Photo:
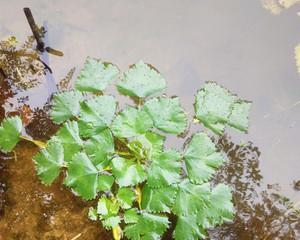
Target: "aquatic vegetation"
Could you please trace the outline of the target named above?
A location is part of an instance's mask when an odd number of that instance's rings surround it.
[[[193,133],[187,139],[182,150],[165,149],[164,143],[169,134],[181,135],[187,132],[188,118],[177,97],[170,98],[162,94],[166,87],[166,82],[157,70],[141,61],[131,67],[123,75],[115,65],[94,59],[88,58],[76,81],[75,89],[56,93],[53,98],[50,115],[53,122],[62,125],[46,144],[21,136],[21,119],[17,117],[5,119],[0,129],[3,133],[4,139],[1,134],[0,149],[5,152],[11,151],[20,139],[30,140],[42,149],[33,157],[39,179],[46,185],[50,185],[63,173],[64,179],[63,183],[75,194],[85,200],[99,199],[97,206],[91,207],[88,215],[91,220],[100,221],[105,228],[112,230],[114,239],[121,239],[124,235],[129,239],[160,239],[170,226],[170,218],[177,218],[173,234],[174,239],[201,239],[206,237],[206,230],[233,219],[234,209],[230,187],[223,184],[211,184],[210,181],[218,168],[224,163],[224,157],[218,150],[208,133],[204,132]],[[239,98],[215,83],[207,82],[197,93],[195,101],[195,123],[200,123],[217,134],[223,134],[225,127],[229,126],[244,132],[248,130],[248,119],[250,103]],[[134,99],[135,105],[126,105],[123,110],[118,109],[118,103],[114,96],[104,94],[105,88],[115,82],[119,93]]]

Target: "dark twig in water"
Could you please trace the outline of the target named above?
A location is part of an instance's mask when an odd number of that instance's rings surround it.
[[[25,8],[23,9],[33,34],[37,42],[37,49],[42,52],[44,52],[45,48],[45,44],[42,38],[41,33],[41,32],[36,24],[30,9],[29,8]]]
[[[43,33],[36,24],[31,11],[29,8],[25,8],[23,9],[26,16],[28,22],[35,38],[37,43],[37,49],[41,52],[47,51],[49,53],[58,56],[63,56],[63,52],[60,51],[52,48],[48,46],[46,47],[45,48],[45,43],[43,39]],[[48,67],[47,67],[48,69],[50,68]]]
[[[49,53],[53,55],[59,56],[63,56],[63,52],[60,51],[52,48],[50,47],[46,47],[45,50]]]
[[[42,60],[39,58],[37,59],[44,65],[45,69],[46,69],[52,74],[53,73],[51,68]]]

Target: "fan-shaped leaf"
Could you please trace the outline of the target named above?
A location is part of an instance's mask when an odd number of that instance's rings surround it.
[[[33,157],[35,164],[37,172],[37,174],[39,178],[44,184],[49,185],[57,178],[60,172],[60,168],[63,166],[64,162],[64,156],[63,147],[60,142],[55,136],[48,141],[46,148],[40,150],[40,152]]]
[[[162,151],[165,138],[164,136],[152,132],[148,132],[146,133],[138,136],[134,138],[127,144],[128,148],[132,151],[135,157],[140,160],[150,160],[156,156],[158,156]]]
[[[98,96],[83,102],[80,104],[81,108],[80,118],[79,123],[80,134],[85,137],[93,136],[109,126],[114,116],[116,109],[116,102],[114,97],[110,96]]]
[[[190,216],[179,216],[177,220],[176,227],[173,234],[175,240],[183,240],[181,239],[188,240],[192,240],[205,239],[206,237],[205,231],[197,225],[197,221],[196,216],[192,215],[188,215]]]
[[[114,182],[114,177],[110,175],[106,175],[102,174],[103,175],[99,175],[98,180],[98,190],[101,191],[106,191],[110,190]]]
[[[200,185],[196,185],[191,183],[186,179],[185,179],[178,185],[179,189],[178,194],[177,194],[174,206],[173,211],[177,216],[183,215],[187,216],[188,215],[194,215],[198,212],[210,206],[210,188],[208,183],[207,183]]]
[[[160,97],[149,100],[145,103],[144,107],[146,111],[151,117],[153,121],[156,128],[167,133],[179,134],[185,131],[187,124],[187,118],[185,113],[181,106],[177,97],[173,98]]]
[[[102,219],[104,217],[113,216],[117,215],[119,211],[120,207],[120,206],[116,199],[109,199],[105,197],[103,197],[98,200],[97,211],[97,213],[101,215]]]
[[[231,191],[229,187],[223,184],[219,184],[211,190],[211,207],[204,211],[206,214],[205,218],[200,218],[201,214],[198,213],[198,224],[202,223],[206,218],[206,222],[208,219],[211,224],[212,225],[208,227],[213,227],[219,224],[221,224],[225,221],[230,221],[233,219],[234,209],[232,201],[232,196]]]
[[[135,97],[145,98],[149,96],[160,92],[166,88],[166,82],[158,72],[150,66],[141,61],[131,67],[124,75],[123,79],[117,85],[119,92],[123,94],[128,96]]]
[[[217,152],[215,145],[206,133],[198,133],[194,134],[191,140],[188,144],[187,148],[185,152],[184,157],[185,162],[188,176],[192,182],[198,183],[202,183],[207,181],[212,175],[218,167],[222,164],[224,160],[221,153]]]
[[[147,213],[141,213],[138,218],[138,219],[137,223],[132,224],[125,227],[124,232],[127,238],[133,240],[149,239],[149,235],[156,235],[160,236],[165,232],[168,227],[169,223],[168,218],[165,216],[156,215]]]
[[[180,154],[174,150],[170,150],[163,152],[160,154],[153,157],[149,168],[147,172],[148,178],[148,182],[149,186],[154,187],[158,187],[170,185],[179,182],[180,178],[181,170]]]
[[[203,211],[199,211],[197,214],[197,224],[203,228],[203,229],[212,228],[219,224],[221,224],[225,221],[230,221],[234,218],[233,217],[234,210],[232,202],[232,196],[229,187],[223,184],[219,184],[214,188],[212,189],[211,194],[210,200],[211,202],[210,207],[203,209]]]
[[[150,212],[167,212],[169,213],[174,203],[177,191],[177,188],[171,186],[159,188],[152,188],[147,185],[145,185],[142,192],[142,197],[143,195],[142,202],[142,208]]]
[[[69,162],[68,168],[67,175],[65,179],[64,184],[71,188],[75,192],[84,199],[90,200],[96,197],[97,190],[98,184],[98,171],[86,154],[82,152],[75,154],[71,162]]]
[[[83,97],[81,93],[77,91],[65,91],[67,92],[63,92],[55,94],[52,101],[52,105],[50,113],[50,118],[51,116],[52,121],[58,124],[62,123],[67,120],[68,120],[72,117],[78,115],[80,111],[80,103],[83,99]]]
[[[112,161],[112,170],[114,177],[115,175],[116,181],[120,187],[131,186],[132,186],[144,181],[146,178],[146,174],[143,168],[144,167],[139,164],[135,163],[131,160],[126,159],[117,157],[119,158],[114,158]]]
[[[114,154],[114,140],[110,130],[109,129],[105,129],[105,130],[96,135],[95,135],[90,138],[84,143],[84,147],[85,151],[89,157],[97,167],[99,169],[103,169],[107,167],[109,165],[111,156]]]
[[[22,130],[22,122],[20,118],[21,117],[15,116],[16,117],[5,118],[0,127],[0,150],[4,152],[9,152],[15,147],[18,142],[20,138],[20,134]]]
[[[120,112],[114,120],[112,126],[112,130],[114,135],[120,138],[128,138],[132,137],[137,136],[146,132],[153,126],[153,123],[150,117],[145,111],[136,109],[136,108],[129,106],[128,106],[121,112]]]
[[[63,146],[64,150],[64,159],[66,162],[70,162],[74,154],[79,152],[81,150],[83,143],[80,137],[79,136],[79,132],[78,125],[76,121],[65,122],[64,124],[57,133],[56,135],[61,142]]]
[[[98,219],[97,210],[95,208],[91,207],[90,206],[88,214],[88,218],[93,221],[97,221]]]
[[[125,210],[124,217],[124,221],[126,224],[131,223],[137,223],[139,218],[139,216],[136,209],[132,208],[133,209],[130,209],[126,211]]]
[[[120,204],[123,209],[128,209],[132,207],[133,202],[135,199],[135,194],[133,190],[129,188],[121,188],[118,190],[117,197],[117,198]]]
[[[248,127],[249,123],[249,119],[248,118],[251,106],[251,102],[245,101],[239,100],[241,101],[238,101],[233,104],[231,114],[230,113],[228,124],[232,127],[237,129],[241,131],[247,132]]]
[[[103,226],[107,229],[111,229],[117,226],[118,226],[118,225],[121,221],[121,220],[120,216],[111,216],[113,217],[108,217],[102,220],[102,222]]]
[[[224,88],[212,82],[209,82],[204,85],[204,87],[197,92],[195,104],[195,108],[196,118],[202,122],[206,127],[210,129],[214,132],[220,135],[224,133],[224,129],[226,124],[228,124],[235,128],[240,130],[246,132],[248,128],[248,116],[251,103],[239,99],[234,95]]]
[[[116,226],[120,223],[121,220],[119,216],[117,215],[120,207],[118,201],[117,203],[116,199],[109,199],[105,197],[103,197],[99,199],[97,207],[97,212],[100,216],[100,218],[104,227],[108,229],[110,229]]]
[[[82,91],[91,92],[95,93],[104,91],[108,85],[114,81],[118,78],[119,72],[118,68],[112,64],[102,62],[102,61],[88,57],[86,61],[82,70],[81,70],[76,82],[75,86],[77,90]]]

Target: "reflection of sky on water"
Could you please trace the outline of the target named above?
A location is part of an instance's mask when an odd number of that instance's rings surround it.
[[[276,17],[261,7],[260,1],[244,1],[234,0],[222,1],[212,0],[196,1],[188,0],[183,4],[181,0],[163,1],[108,1],[75,1],[66,7],[66,1],[23,1],[12,0],[7,3],[0,3],[1,9],[5,9],[0,16],[0,38],[13,34],[22,40],[31,32],[21,9],[28,3],[32,10],[37,22],[48,21],[49,29],[49,44],[55,48],[60,49],[65,53],[63,59],[51,55],[50,64],[56,79],[63,79],[72,67],[77,66],[76,74],[88,55],[105,59],[119,65],[122,70],[126,70],[127,66],[141,59],[154,65],[164,75],[168,82],[167,94],[179,96],[190,117],[194,116],[192,107],[195,92],[206,80],[215,80],[243,98],[253,100],[253,104],[248,135],[239,134],[231,130],[227,130],[234,143],[251,140],[259,148],[254,151],[256,161],[259,154],[259,173],[258,165],[241,166],[243,170],[256,169],[252,174],[256,174],[252,182],[247,183],[247,178],[239,185],[245,194],[253,194],[252,187],[256,187],[255,177],[263,175],[263,183],[280,183],[282,193],[298,201],[300,193],[293,190],[292,181],[299,179],[300,159],[299,137],[300,131],[300,104],[296,104],[300,99],[300,81],[295,65],[294,48],[300,41],[298,7],[286,10]],[[34,108],[42,104],[48,99],[46,85],[41,85],[37,91],[33,89],[29,91],[31,98],[30,103]],[[181,140],[169,144],[180,146]],[[263,201],[268,202],[269,194]],[[46,124],[39,129],[45,129]],[[37,125],[31,124],[32,129]],[[27,130],[33,132],[29,126]],[[247,196],[240,196],[242,200]],[[202,127],[193,127],[194,130]]]
[[[186,1],[184,5],[181,0],[169,1],[134,1],[130,2],[118,1],[86,1],[80,0],[66,6],[66,1],[52,1],[48,3],[40,1],[28,1],[37,22],[47,20],[49,27],[49,44],[65,53],[63,59],[51,55],[50,64],[57,79],[62,79],[72,67],[82,65],[87,55],[99,57],[117,64],[123,71],[130,64],[142,59],[156,66],[168,80],[168,94],[179,96],[188,112],[193,115],[192,105],[196,90],[207,80],[213,80],[225,86],[242,97],[253,100],[249,135],[238,135],[236,139],[252,140],[261,150],[261,168],[266,182],[277,182],[281,184],[284,192],[295,199],[299,198],[299,194],[293,191],[291,183],[299,177],[300,161],[299,135],[300,131],[300,105],[293,106],[300,98],[300,80],[295,68],[294,48],[300,40],[299,24],[300,19],[297,15],[298,7],[286,10],[276,17],[260,6],[260,1],[241,1],[237,0],[223,1],[210,0],[200,1]],[[30,32],[22,10],[26,2],[13,1],[0,3],[1,9],[6,9],[0,17],[1,24],[5,29],[0,33],[1,37],[13,34],[22,39]],[[46,90],[32,93],[32,101],[35,105],[41,97],[46,100]]]

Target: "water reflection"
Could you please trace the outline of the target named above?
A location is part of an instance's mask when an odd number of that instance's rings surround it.
[[[228,157],[228,161],[215,176],[214,182],[223,182],[231,186],[233,190],[233,199],[236,210],[236,215],[234,221],[226,224],[210,231],[210,238],[217,240],[223,239],[238,240],[273,239],[299,239],[300,235],[300,214],[290,201],[279,193],[280,189],[277,185],[268,185],[267,189],[262,188],[262,176],[259,169],[259,162],[260,150],[251,143],[244,146],[240,146],[233,143],[228,136],[224,136],[218,140],[218,145],[221,150],[225,152]]]
[[[0,67],[2,74],[6,78],[11,79],[16,87],[19,89],[26,90],[33,87],[37,86],[40,82],[40,77],[44,75],[46,70],[43,64],[40,60],[39,55],[39,51],[35,50],[34,43],[34,36],[29,36],[25,42],[19,46],[17,40],[13,37],[0,41]]]
[[[51,136],[58,130],[59,126],[54,124],[50,119],[49,116],[49,106],[47,103],[45,106],[40,108],[40,107],[34,109],[33,112],[32,117],[29,124],[27,125],[25,129],[27,133],[35,139],[38,140],[44,140],[49,139],[50,135]]]

